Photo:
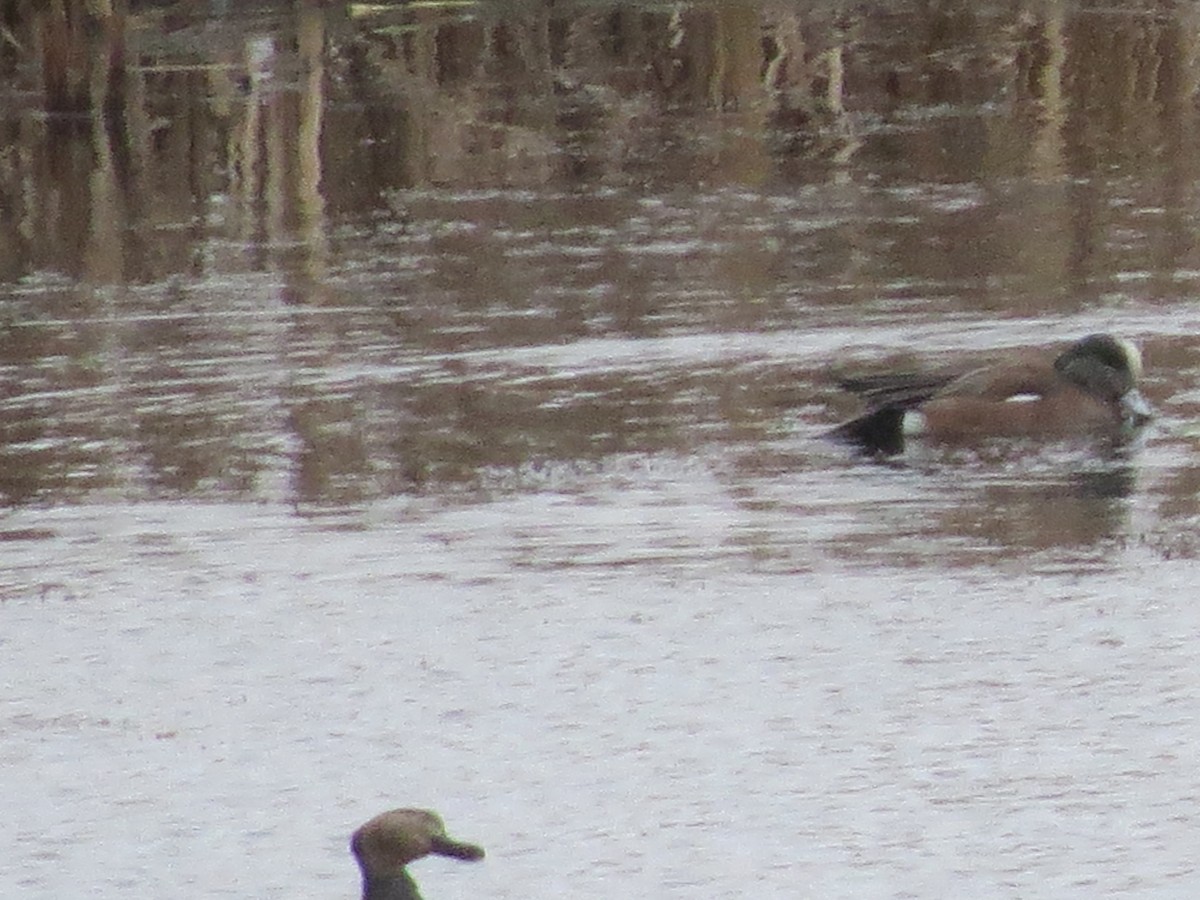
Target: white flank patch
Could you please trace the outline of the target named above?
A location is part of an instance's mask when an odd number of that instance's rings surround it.
[[[1011,403],[1022,403],[1035,402],[1042,399],[1042,395],[1034,393],[1019,393],[1006,397],[1004,402]]]
[[[912,436],[923,434],[927,428],[927,418],[920,412],[916,410],[906,411],[902,419],[902,431],[905,435]]]

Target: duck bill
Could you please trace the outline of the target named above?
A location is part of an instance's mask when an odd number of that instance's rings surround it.
[[[472,861],[482,859],[485,854],[481,847],[468,843],[455,840],[443,835],[432,836],[430,852],[439,855]]]
[[[1152,418],[1153,410],[1142,394],[1136,389],[1132,389],[1121,396],[1120,405],[1124,423],[1133,427],[1142,426]]]

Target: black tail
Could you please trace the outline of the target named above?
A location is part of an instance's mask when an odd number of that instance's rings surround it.
[[[899,406],[883,406],[869,411],[837,427],[828,433],[829,438],[851,444],[868,455],[896,455],[902,453],[905,447],[903,424],[905,409]]]

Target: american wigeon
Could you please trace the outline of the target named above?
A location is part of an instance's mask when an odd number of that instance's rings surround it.
[[[842,380],[842,386],[865,398],[868,410],[830,432],[832,437],[854,444],[866,452],[890,455],[903,452],[906,436],[920,435],[935,442],[966,443],[989,437],[1019,437],[1057,439],[1089,435],[1118,437],[1130,434],[1149,420],[1152,410],[1136,386],[1142,371],[1141,354],[1131,342],[1105,334],[1095,334],[1082,338],[1057,355],[1051,350],[1018,351],[1003,362],[958,374],[884,374]]]
[[[484,850],[478,846],[454,840],[447,836],[441,818],[431,811],[418,809],[395,809],[376,816],[355,831],[351,840],[351,848],[362,872],[362,900],[420,900],[419,890],[405,868],[408,863],[430,854],[443,855],[465,860],[483,859]]]

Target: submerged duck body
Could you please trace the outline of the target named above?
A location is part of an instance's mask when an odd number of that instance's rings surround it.
[[[1084,337],[1057,354],[1050,350],[1019,351],[1000,363],[957,374],[890,373],[842,380],[842,386],[864,398],[867,410],[829,433],[869,453],[893,455],[904,451],[906,438],[919,435],[925,440],[949,443],[968,443],[993,437],[1056,439],[1093,435],[1120,437],[1131,433],[1151,419],[1151,409],[1136,385],[1142,373],[1141,354],[1131,342],[1102,333]]]
[[[406,868],[407,864],[424,856],[432,854],[473,861],[484,857],[484,850],[475,845],[458,841],[447,836],[442,818],[432,811],[419,809],[395,809],[376,816],[354,832],[350,846],[362,873],[362,900],[421,900],[421,895]]]

